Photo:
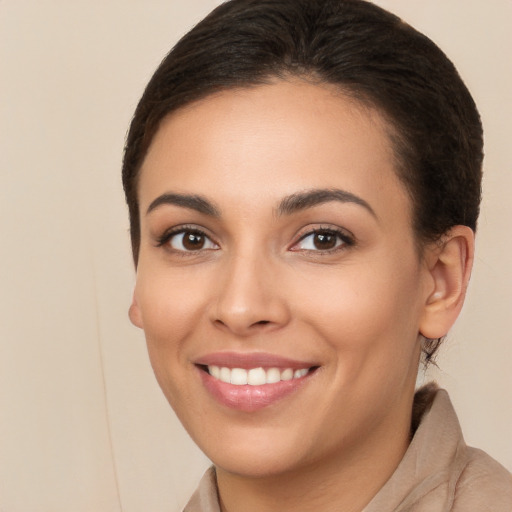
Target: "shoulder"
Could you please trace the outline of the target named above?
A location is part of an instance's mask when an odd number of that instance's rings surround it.
[[[456,483],[454,497],[453,512],[463,512],[469,510],[500,512],[512,512],[512,475],[500,464],[480,449],[466,447],[466,463]]]
[[[405,455],[395,473],[367,507],[364,512],[512,512],[512,475],[501,465],[484,452],[467,446],[464,440],[457,418],[447,392],[431,385],[419,390],[415,398],[415,408],[413,412],[413,427],[417,423],[414,436]]]

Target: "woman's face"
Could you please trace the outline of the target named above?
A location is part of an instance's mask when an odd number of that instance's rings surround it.
[[[417,250],[412,229],[410,199],[395,173],[396,163],[382,117],[330,88],[297,81],[279,83],[217,94],[185,108],[165,119],[156,135],[142,167],[139,187],[141,242],[134,301],[130,313],[133,322],[145,330],[150,360],[162,390],[193,439],[219,467],[238,474],[257,475],[281,474],[337,457],[359,457],[407,429],[420,350],[419,329],[432,278]]]

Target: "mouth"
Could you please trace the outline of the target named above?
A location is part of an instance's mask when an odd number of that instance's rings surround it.
[[[277,403],[300,389],[308,382],[319,367],[315,364],[297,361],[267,354],[246,354],[220,353],[209,355],[195,362],[200,374],[204,386],[211,396],[219,403],[231,409],[247,412],[253,412]]]
[[[289,368],[282,369],[275,367],[266,368],[260,367],[248,369],[242,368],[232,368],[224,366],[210,365],[200,367],[215,379],[221,382],[238,386],[242,386],[246,385],[253,386],[261,386],[271,384],[275,384],[282,381],[288,381],[303,378],[318,367],[303,368],[299,369]]]

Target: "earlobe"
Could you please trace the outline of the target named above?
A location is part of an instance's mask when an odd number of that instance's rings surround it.
[[[474,232],[468,226],[454,226],[446,234],[438,245],[430,250],[427,257],[432,287],[427,295],[420,324],[420,332],[425,338],[436,339],[445,336],[454,323],[462,308],[471,273],[474,256]]]
[[[134,292],[132,302],[129,308],[128,315],[130,320],[133,325],[142,329],[143,327],[142,317],[140,309],[135,295],[135,290]]]

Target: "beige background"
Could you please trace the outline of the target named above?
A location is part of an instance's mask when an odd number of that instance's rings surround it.
[[[0,512],[161,512],[181,509],[207,463],[180,427],[155,384],[147,359],[142,334],[129,324],[126,314],[134,279],[130,258],[127,218],[119,176],[123,140],[133,109],[152,71],[177,38],[219,2],[215,0],[81,0],[1,0],[0,5],[0,229]],[[512,470],[512,339],[508,323],[512,313],[512,202],[512,143],[511,0],[378,0],[435,39],[454,60],[478,102],[486,129],[485,198],[481,220],[476,267],[466,308],[443,351],[437,377],[450,391],[469,443],[482,447]]]

